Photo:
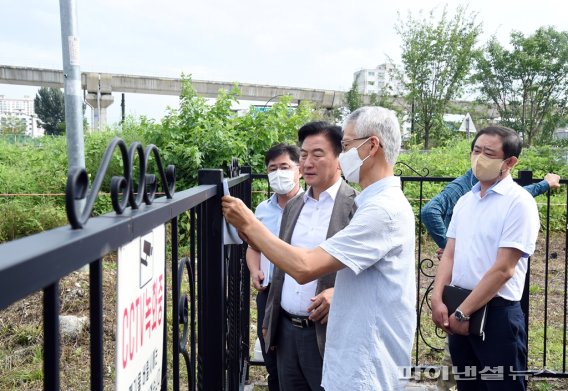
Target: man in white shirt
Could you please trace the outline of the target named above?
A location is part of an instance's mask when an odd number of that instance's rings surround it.
[[[413,212],[401,189],[400,179],[394,176],[393,168],[400,150],[400,128],[395,112],[379,107],[363,107],[349,115],[343,125],[342,153],[339,158],[341,168],[348,181],[359,183],[363,191],[356,198],[357,210],[347,226],[317,247],[309,249],[291,246],[270,234],[254,217],[252,213],[241,200],[229,196],[223,197],[223,211],[228,221],[236,227],[247,242],[262,251],[270,260],[300,283],[305,283],[331,272],[337,272],[333,302],[330,310],[325,350],[322,385],[326,391],[362,390],[404,390],[405,381],[401,377],[401,367],[410,367],[410,356],[416,327],[415,242],[415,220]],[[316,305],[313,311],[319,312]]]
[[[264,326],[266,330],[266,346],[276,350],[278,373],[281,391],[321,390],[321,383],[327,316],[332,298],[335,279],[335,273],[331,273],[319,279],[302,285],[275,266],[271,290],[266,307]],[[357,193],[341,179],[338,160],[338,156],[341,151],[341,128],[322,121],[307,123],[298,130],[298,137],[300,145],[300,171],[310,189],[301,196],[290,201],[285,208],[280,230],[280,237],[287,242],[299,247],[314,247],[345,226],[349,221],[355,210],[354,200]],[[320,312],[312,312],[316,305]]]
[[[280,225],[284,208],[288,201],[303,192],[299,184],[299,168],[300,150],[297,146],[283,143],[279,143],[271,147],[265,154],[265,164],[267,169],[269,184],[274,194],[268,199],[260,203],[255,210],[255,215],[273,234],[277,235],[280,229]],[[251,247],[247,247],[246,260],[254,288],[258,291],[256,296],[257,312],[257,335],[260,341],[264,361],[268,375],[268,385],[269,391],[279,391],[276,355],[274,349],[266,350],[262,333],[266,303],[270,289],[274,266],[259,252]]]
[[[448,241],[437,271],[432,298],[432,320],[449,334],[449,343],[458,390],[526,390],[526,379],[518,374],[526,370],[527,362],[525,319],[519,303],[522,296],[527,268],[527,259],[534,251],[540,225],[538,210],[534,198],[513,180],[510,174],[517,161],[522,149],[522,141],[514,130],[499,126],[490,126],[478,132],[472,144],[471,162],[473,171],[479,182],[456,203],[447,233]],[[443,288],[449,284],[473,290],[451,315],[442,300]],[[488,304],[484,337],[469,334],[469,317],[484,304]]]

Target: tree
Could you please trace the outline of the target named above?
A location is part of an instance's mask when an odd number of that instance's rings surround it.
[[[7,116],[0,119],[0,134],[7,135],[12,135],[16,136],[25,134],[26,126],[24,119],[16,116]]]
[[[358,90],[357,82],[355,79],[352,84],[351,88],[345,95],[345,103],[349,111],[352,112],[363,106],[363,102],[362,97]]]
[[[507,50],[493,37],[485,47],[484,55],[477,60],[477,70],[476,79],[480,85],[480,91],[484,99],[495,105],[501,118],[501,123],[518,131],[523,137],[525,144],[529,145],[544,131],[551,132],[566,115],[566,105],[568,101],[568,32],[559,32],[551,27],[541,27],[532,35],[525,37],[521,32],[512,32],[510,40],[512,50]]]
[[[283,96],[266,111],[258,112],[253,106],[246,115],[239,115],[230,109],[236,101],[240,92],[236,85],[231,91],[220,90],[214,102],[210,104],[202,97],[198,96],[190,77],[182,76],[182,86],[179,109],[170,109],[168,114],[162,119],[161,125],[148,130],[145,135],[147,141],[159,146],[163,160],[175,165],[178,184],[182,188],[196,184],[197,170],[201,168],[219,168],[231,163],[233,157],[237,158],[241,165],[250,165],[255,173],[265,171],[264,154],[274,143],[281,142],[297,143],[297,129],[313,118],[313,109],[309,101],[303,101],[294,110],[290,105],[292,96]]]
[[[51,88],[41,87],[36,95],[34,102],[34,109],[41,122],[41,126],[45,129],[45,135],[61,135],[64,131],[64,127],[65,115],[64,96],[62,91],[57,88]]]
[[[453,19],[449,16],[445,6],[440,19],[436,21],[432,10],[427,18],[415,18],[409,13],[406,22],[400,19],[395,29],[402,40],[402,69],[399,70],[397,78],[405,90],[407,102],[411,102],[410,119],[413,124],[413,132],[417,132],[424,141],[424,148],[429,149],[431,132],[443,129],[443,115],[449,102],[458,97],[466,83],[476,56],[480,53],[474,48],[482,26],[475,22],[476,14],[469,14],[466,7],[459,6]]]

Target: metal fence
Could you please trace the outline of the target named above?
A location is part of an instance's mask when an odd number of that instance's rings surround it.
[[[104,347],[103,312],[105,293],[103,289],[103,257],[160,225],[167,224],[167,265],[171,265],[171,296],[164,302],[172,304],[163,311],[172,315],[164,318],[164,336],[171,327],[172,339],[164,338],[162,369],[162,391],[170,388],[196,390],[238,390],[244,382],[248,357],[249,279],[244,260],[243,245],[224,245],[221,203],[224,176],[222,170],[199,170],[198,186],[175,194],[175,169],[171,166],[163,168],[158,150],[153,145],[143,149],[139,143],[133,143],[129,149],[121,139],[115,139],[108,148],[90,189],[87,174],[83,169],[70,172],[66,192],[66,209],[71,226],[62,227],[0,245],[0,311],[37,291],[43,291],[43,385],[46,390],[61,390],[60,286],[60,280],[83,266],[89,266],[89,284],[90,390],[114,389],[112,377],[103,365]],[[88,219],[111,160],[118,149],[122,160],[123,174],[111,179],[111,198],[115,212]],[[250,203],[250,169],[244,168],[241,176],[237,166],[232,164],[228,181],[231,193]],[[157,175],[147,172],[148,161],[153,161],[157,168]],[[159,183],[165,193],[165,197],[153,200]],[[189,248],[189,256],[179,258],[179,248]],[[180,373],[187,373],[187,379],[180,379]],[[134,167],[137,160],[137,173]]]
[[[167,224],[168,253],[166,265],[170,265],[171,296],[165,301],[172,304],[164,310],[171,315],[164,323],[164,336],[171,329],[171,340],[164,338],[162,370],[162,389],[217,390],[239,390],[244,385],[249,365],[249,325],[250,291],[249,276],[244,259],[244,245],[224,245],[221,204],[224,176],[222,170],[201,170],[198,175],[198,186],[174,194],[176,173],[172,167],[163,168],[158,150],[153,146],[144,149],[137,142],[128,147],[119,138],[110,144],[91,187],[84,169],[70,173],[66,193],[67,211],[70,225],[0,245],[0,311],[37,291],[43,291],[43,381],[45,390],[60,390],[61,345],[59,325],[60,303],[60,280],[85,265],[89,266],[90,362],[90,388],[98,391],[112,386],[112,376],[106,374],[103,363],[103,342],[106,337],[103,328],[103,257],[161,224]],[[528,316],[529,345],[531,374],[538,376],[568,377],[566,362],[568,262],[566,251],[566,228],[560,233],[550,231],[551,197],[549,193],[538,200],[544,215],[541,240],[530,263],[522,305]],[[412,363],[419,372],[439,365],[433,354],[443,347],[443,336],[430,321],[430,295],[437,261],[420,220],[420,209],[450,178],[429,177],[427,173],[413,171],[411,177],[400,174],[405,193],[413,205],[417,218],[417,297],[418,325]],[[124,174],[111,180],[111,195],[114,212],[95,218],[89,217],[112,157],[119,150]],[[242,173],[233,161],[227,180],[231,193],[251,205],[252,178],[266,178],[243,166]],[[524,185],[533,182],[530,173],[522,173],[519,182]],[[565,228],[568,203],[567,197],[561,204]],[[157,175],[147,172],[148,163],[151,159],[157,168]],[[154,199],[159,183],[166,197]],[[566,193],[567,180],[562,180],[562,192]],[[185,256],[180,256],[180,248],[184,248]],[[535,273],[537,261],[539,273]]]
[[[537,198],[541,217],[541,230],[535,254],[530,258],[524,293],[521,304],[526,316],[529,349],[528,376],[568,378],[567,354],[568,278],[568,258],[566,248],[568,241],[567,227],[568,203],[568,179],[561,179],[561,190],[554,191],[564,195],[557,205],[552,205],[551,190]],[[428,169],[417,170],[403,163],[398,163],[396,175],[400,176],[404,193],[412,204],[416,218],[416,236],[417,293],[416,303],[418,318],[412,361],[414,373],[421,379],[440,376],[439,367],[444,347],[445,333],[435,327],[431,319],[431,307],[430,298],[438,260],[435,255],[436,245],[429,237],[422,224],[420,213],[423,206],[440,191],[443,186],[456,178],[430,176]],[[516,181],[523,186],[540,181],[532,178],[532,171],[520,171]],[[554,213],[558,214],[557,219],[562,220],[559,225],[565,229],[553,232],[550,226],[551,218]],[[267,176],[263,174],[253,174],[254,179],[266,181],[265,197],[270,195]],[[264,365],[261,361],[251,361],[251,365]]]

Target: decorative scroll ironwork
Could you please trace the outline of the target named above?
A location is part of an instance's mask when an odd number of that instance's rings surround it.
[[[427,168],[423,168],[420,170],[424,173],[422,174],[421,174],[415,169],[406,163],[404,162],[399,161],[394,164],[398,166],[403,166],[407,168],[417,175],[423,177],[425,177],[429,175],[429,171]],[[394,172],[396,176],[402,176],[402,169],[398,169]]]
[[[188,385],[192,385],[195,384],[195,376],[194,365],[192,365],[190,354],[187,349],[189,336],[195,332],[194,327],[195,320],[192,315],[191,322],[189,317],[190,313],[190,303],[194,304],[197,300],[195,293],[195,276],[193,268],[189,258],[186,257],[181,259],[178,268],[177,279],[177,283],[179,295],[178,314],[178,323],[183,326],[182,335],[181,339],[179,341],[179,352],[183,357],[185,362],[188,375]],[[182,290],[182,284],[184,269],[187,271],[189,286],[189,294],[181,294]],[[195,349],[193,342],[190,346],[192,350]]]
[[[435,263],[431,258],[424,258],[419,262],[418,271],[420,273],[424,276],[431,279],[431,281],[427,286],[420,300],[418,311],[418,318],[421,320],[426,310],[428,313],[432,313],[431,297],[434,282],[435,274],[433,271]],[[418,333],[423,342],[430,348],[435,350],[442,351],[444,346],[440,347],[432,345],[425,334],[424,329],[425,325],[420,321],[419,320]],[[446,337],[446,333],[439,328],[434,326],[432,322],[428,322],[428,327],[434,327],[434,334],[442,340]]]
[[[66,210],[69,223],[75,229],[81,228],[85,225],[91,214],[96,200],[116,147],[120,150],[122,160],[123,176],[115,176],[111,177],[110,192],[113,209],[118,214],[122,214],[128,205],[137,210],[143,201],[148,205],[152,204],[156,194],[157,186],[156,175],[147,173],[147,163],[153,154],[161,180],[163,189],[167,198],[172,198],[175,191],[175,167],[170,165],[164,170],[158,148],[154,145],[147,146],[145,150],[139,142],[135,142],[127,149],[126,143],[118,137],[111,141],[106,150],[90,190],[88,175],[84,168],[75,168],[70,170],[67,180],[66,191]],[[136,155],[138,156],[139,166],[136,192],[134,192],[134,182],[132,177]]]

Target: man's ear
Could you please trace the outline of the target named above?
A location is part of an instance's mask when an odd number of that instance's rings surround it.
[[[509,170],[512,170],[515,165],[517,164],[518,160],[518,158],[514,156],[512,156],[508,158],[506,164]]]
[[[373,150],[372,153],[373,155],[377,153],[380,150],[378,149],[382,149],[382,145],[378,137],[379,136],[372,136],[370,140],[372,143]]]

